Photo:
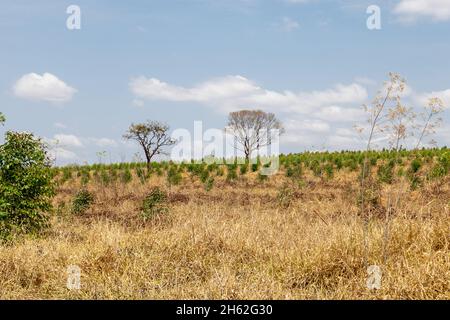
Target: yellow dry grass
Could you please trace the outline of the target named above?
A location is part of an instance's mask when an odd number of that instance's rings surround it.
[[[186,178],[181,185],[169,188],[170,210],[168,215],[143,224],[139,211],[142,200],[154,185],[166,185],[163,177],[154,177],[144,186],[136,178],[127,185],[120,184],[104,187],[91,182],[88,189],[96,194],[95,206],[82,216],[72,216],[67,208],[73,196],[79,189],[79,181],[70,181],[61,187],[53,203],[67,205],[52,220],[50,230],[40,237],[18,239],[14,244],[0,246],[0,298],[7,299],[450,299],[450,265],[449,246],[450,238],[449,199],[450,192],[447,180],[439,194],[430,186],[403,195],[400,206],[391,221],[387,263],[383,265],[383,219],[375,216],[370,222],[368,263],[382,266],[383,275],[381,290],[371,291],[366,288],[367,273],[364,258],[363,225],[356,202],[357,186],[354,175],[342,171],[331,181],[324,181],[311,177],[303,188],[295,188],[289,207],[280,207],[276,197],[286,179],[281,174],[261,184],[250,174],[232,185],[219,180],[211,192],[206,192],[201,184]],[[79,291],[66,289],[68,265],[78,265],[81,269],[81,287]]]

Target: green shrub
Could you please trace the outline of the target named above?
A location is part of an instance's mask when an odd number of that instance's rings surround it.
[[[146,174],[145,171],[142,167],[139,166],[135,168],[135,172],[141,183],[141,184],[145,184],[146,180],[149,176],[149,174]]]
[[[166,192],[157,187],[156,187],[147,195],[143,202],[141,212],[144,221],[147,220],[152,219],[157,216],[168,212],[168,197]]]
[[[51,163],[44,145],[40,139],[36,138],[30,133],[19,133],[10,131],[6,133],[4,144],[0,146],[0,237],[4,239],[9,237],[16,233],[31,233],[36,232],[44,228],[48,223],[48,218],[47,213],[52,209],[51,200],[54,194],[54,183],[52,178]]]
[[[72,204],[72,210],[71,210],[73,214],[84,214],[91,206],[94,201],[94,197],[92,193],[91,193],[85,189],[82,189],[77,193],[73,199]]]
[[[226,180],[228,181],[232,181],[237,179],[237,177],[236,168],[233,166],[228,166],[227,175]]]
[[[334,169],[332,164],[328,163],[324,166],[324,170],[328,179],[332,179],[334,176]]]
[[[181,182],[182,178],[182,176],[177,167],[173,166],[171,166],[167,173],[167,182],[169,186],[173,185],[177,185]],[[206,170],[205,172],[207,172]]]
[[[121,179],[122,183],[128,183],[132,181],[132,175],[130,170],[129,169],[128,167],[121,172]]]
[[[205,170],[203,170],[200,174],[200,180],[202,183],[206,183],[209,177],[209,171]]]
[[[90,179],[90,173],[89,169],[86,168],[81,171],[81,183],[84,187],[85,186],[89,183]]]
[[[243,164],[241,165],[240,166],[240,173],[241,175],[245,175],[248,171],[248,164]]]
[[[394,170],[395,162],[392,160],[385,164],[379,166],[377,172],[377,174],[379,182],[383,183],[392,184],[394,175]]]
[[[71,168],[65,167],[62,170],[63,176],[62,174],[61,183],[63,183],[72,179],[72,172]]]
[[[212,190],[214,183],[214,177],[209,177],[204,184],[205,190],[208,191]]]

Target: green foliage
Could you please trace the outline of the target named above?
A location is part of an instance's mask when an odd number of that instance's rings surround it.
[[[200,174],[200,180],[202,183],[206,183],[210,175],[209,176],[209,171],[205,170],[203,170]]]
[[[421,167],[422,165],[421,161],[418,159],[414,159],[411,163],[410,167],[410,171],[413,173],[417,173]]]
[[[62,170],[62,176],[61,181],[62,185],[63,183],[72,179],[72,172],[71,168],[67,167],[64,167]]]
[[[433,166],[427,176],[428,180],[434,180],[445,177],[449,172],[450,170],[450,152],[448,151],[444,153],[438,158],[438,159],[437,163]]]
[[[147,220],[152,219],[159,215],[164,214],[168,212],[168,197],[166,192],[157,187],[156,187],[147,195],[143,202],[141,212],[144,221]]]
[[[327,163],[324,167],[324,170],[328,179],[332,179],[334,175],[334,169],[332,164],[331,163]]]
[[[146,174],[144,169],[141,167],[139,166],[135,168],[135,172],[141,183],[141,184],[145,184],[146,180],[149,176],[149,174]]]
[[[90,179],[90,173],[89,169],[83,168],[80,173],[81,173],[81,183],[84,187],[85,186],[89,183]]]
[[[233,181],[237,179],[236,167],[233,165],[228,165],[227,175],[226,180],[229,181]]]
[[[5,115],[4,117],[3,113],[0,112],[0,125],[3,125],[6,120]]]
[[[126,184],[132,181],[132,176],[131,172],[129,168],[125,168],[121,173],[121,181]]]
[[[389,161],[388,163],[380,165],[378,168],[377,173],[378,178],[379,182],[388,184],[392,184],[394,175],[394,171],[395,163],[394,161]]]
[[[295,179],[299,179],[301,178],[303,174],[303,170],[301,164],[296,164],[298,165],[288,166],[286,169],[286,176],[295,180]]]
[[[214,177],[210,177],[205,181],[204,186],[205,190],[208,191],[212,190],[212,189],[214,185]]]
[[[54,190],[53,175],[50,166],[50,161],[44,145],[41,140],[36,138],[30,133],[7,132],[5,138],[5,143],[0,146],[0,237],[4,239],[16,233],[32,233],[40,230],[47,226],[48,218],[47,213],[52,209],[51,200],[54,194]]]
[[[72,201],[72,208],[71,210],[73,214],[78,214],[76,215],[84,214],[91,206],[94,201],[94,195],[85,189],[82,189],[75,195]]]
[[[167,182],[169,186],[173,185],[177,185],[181,182],[182,178],[182,176],[177,167],[175,166],[171,166],[168,171],[167,174]]]
[[[422,166],[422,165],[421,161],[417,158],[415,158],[411,163],[407,173],[408,180],[410,181],[410,186],[413,190],[418,188],[422,184],[422,180],[419,175],[419,171]]]
[[[110,184],[112,181],[111,176],[110,178],[109,172],[105,169],[101,169],[100,174],[100,180],[102,184],[106,186]]]
[[[240,166],[240,173],[241,175],[245,175],[248,171],[248,164],[243,164],[241,165]]]

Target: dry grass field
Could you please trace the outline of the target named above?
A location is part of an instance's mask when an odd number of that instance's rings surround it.
[[[69,207],[74,196],[81,188],[80,177],[60,184],[53,202],[55,209],[50,226],[42,236],[22,237],[11,243],[0,246],[0,299],[335,299],[450,299],[450,200],[450,182],[448,174],[437,186],[429,181],[419,190],[403,192],[399,206],[392,216],[384,261],[383,233],[385,224],[383,210],[371,217],[367,237],[367,257],[364,245],[364,220],[359,213],[357,201],[358,192],[357,173],[341,169],[330,181],[306,173],[301,186],[294,184],[281,172],[266,181],[259,181],[254,173],[249,173],[232,182],[217,178],[213,189],[207,192],[202,184],[185,177],[180,185],[168,186],[164,177],[153,175],[144,185],[135,177],[127,184],[116,182],[106,186],[96,182],[89,183],[87,189],[95,195],[94,205],[83,214],[73,215]],[[156,185],[168,192],[168,211],[144,222],[140,213],[143,198]],[[367,290],[366,258],[368,264],[379,264],[382,269],[382,285],[380,290]],[[66,285],[67,267],[76,264],[81,270],[81,290],[69,290]],[[393,192],[402,186],[398,183],[388,187]]]

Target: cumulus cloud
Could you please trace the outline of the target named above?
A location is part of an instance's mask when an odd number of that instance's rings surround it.
[[[435,97],[439,98],[444,102],[445,108],[450,108],[450,89],[445,90],[428,92],[415,95],[415,102],[420,106],[425,106],[428,104],[428,100],[433,97]]]
[[[116,141],[112,139],[106,138],[89,138],[89,141],[99,147],[115,147],[118,145]]]
[[[66,147],[83,147],[83,143],[81,141],[77,136],[68,134],[55,134],[53,137],[53,143],[56,145],[60,145]]]
[[[71,87],[54,75],[49,73],[45,73],[41,75],[34,73],[24,74],[14,85],[13,90],[14,95],[21,98],[38,101],[45,101],[53,103],[62,103],[70,101],[77,90]]]
[[[60,147],[54,147],[56,148],[52,148],[49,152],[50,157],[56,161],[63,160],[74,160],[78,159],[78,156],[73,152],[64,148]]]
[[[323,108],[319,111],[314,114],[318,118],[326,120],[331,120],[337,122],[354,122],[363,120],[366,115],[362,108],[345,108],[338,106],[329,106]]]
[[[450,19],[450,0],[400,0],[400,2],[395,6],[394,11],[402,20],[407,21],[414,21],[420,18],[430,18],[436,21],[444,21]]]
[[[140,77],[131,80],[129,87],[138,99],[161,100],[176,102],[197,102],[210,107],[220,112],[225,113],[245,108],[250,109],[260,108],[267,111],[303,114],[317,111],[323,107],[340,104],[360,104],[368,98],[367,90],[357,82],[347,85],[339,84],[330,89],[309,92],[275,91],[262,88],[252,81],[244,77],[237,75],[213,79],[192,87],[184,87],[170,84],[155,78]]]

